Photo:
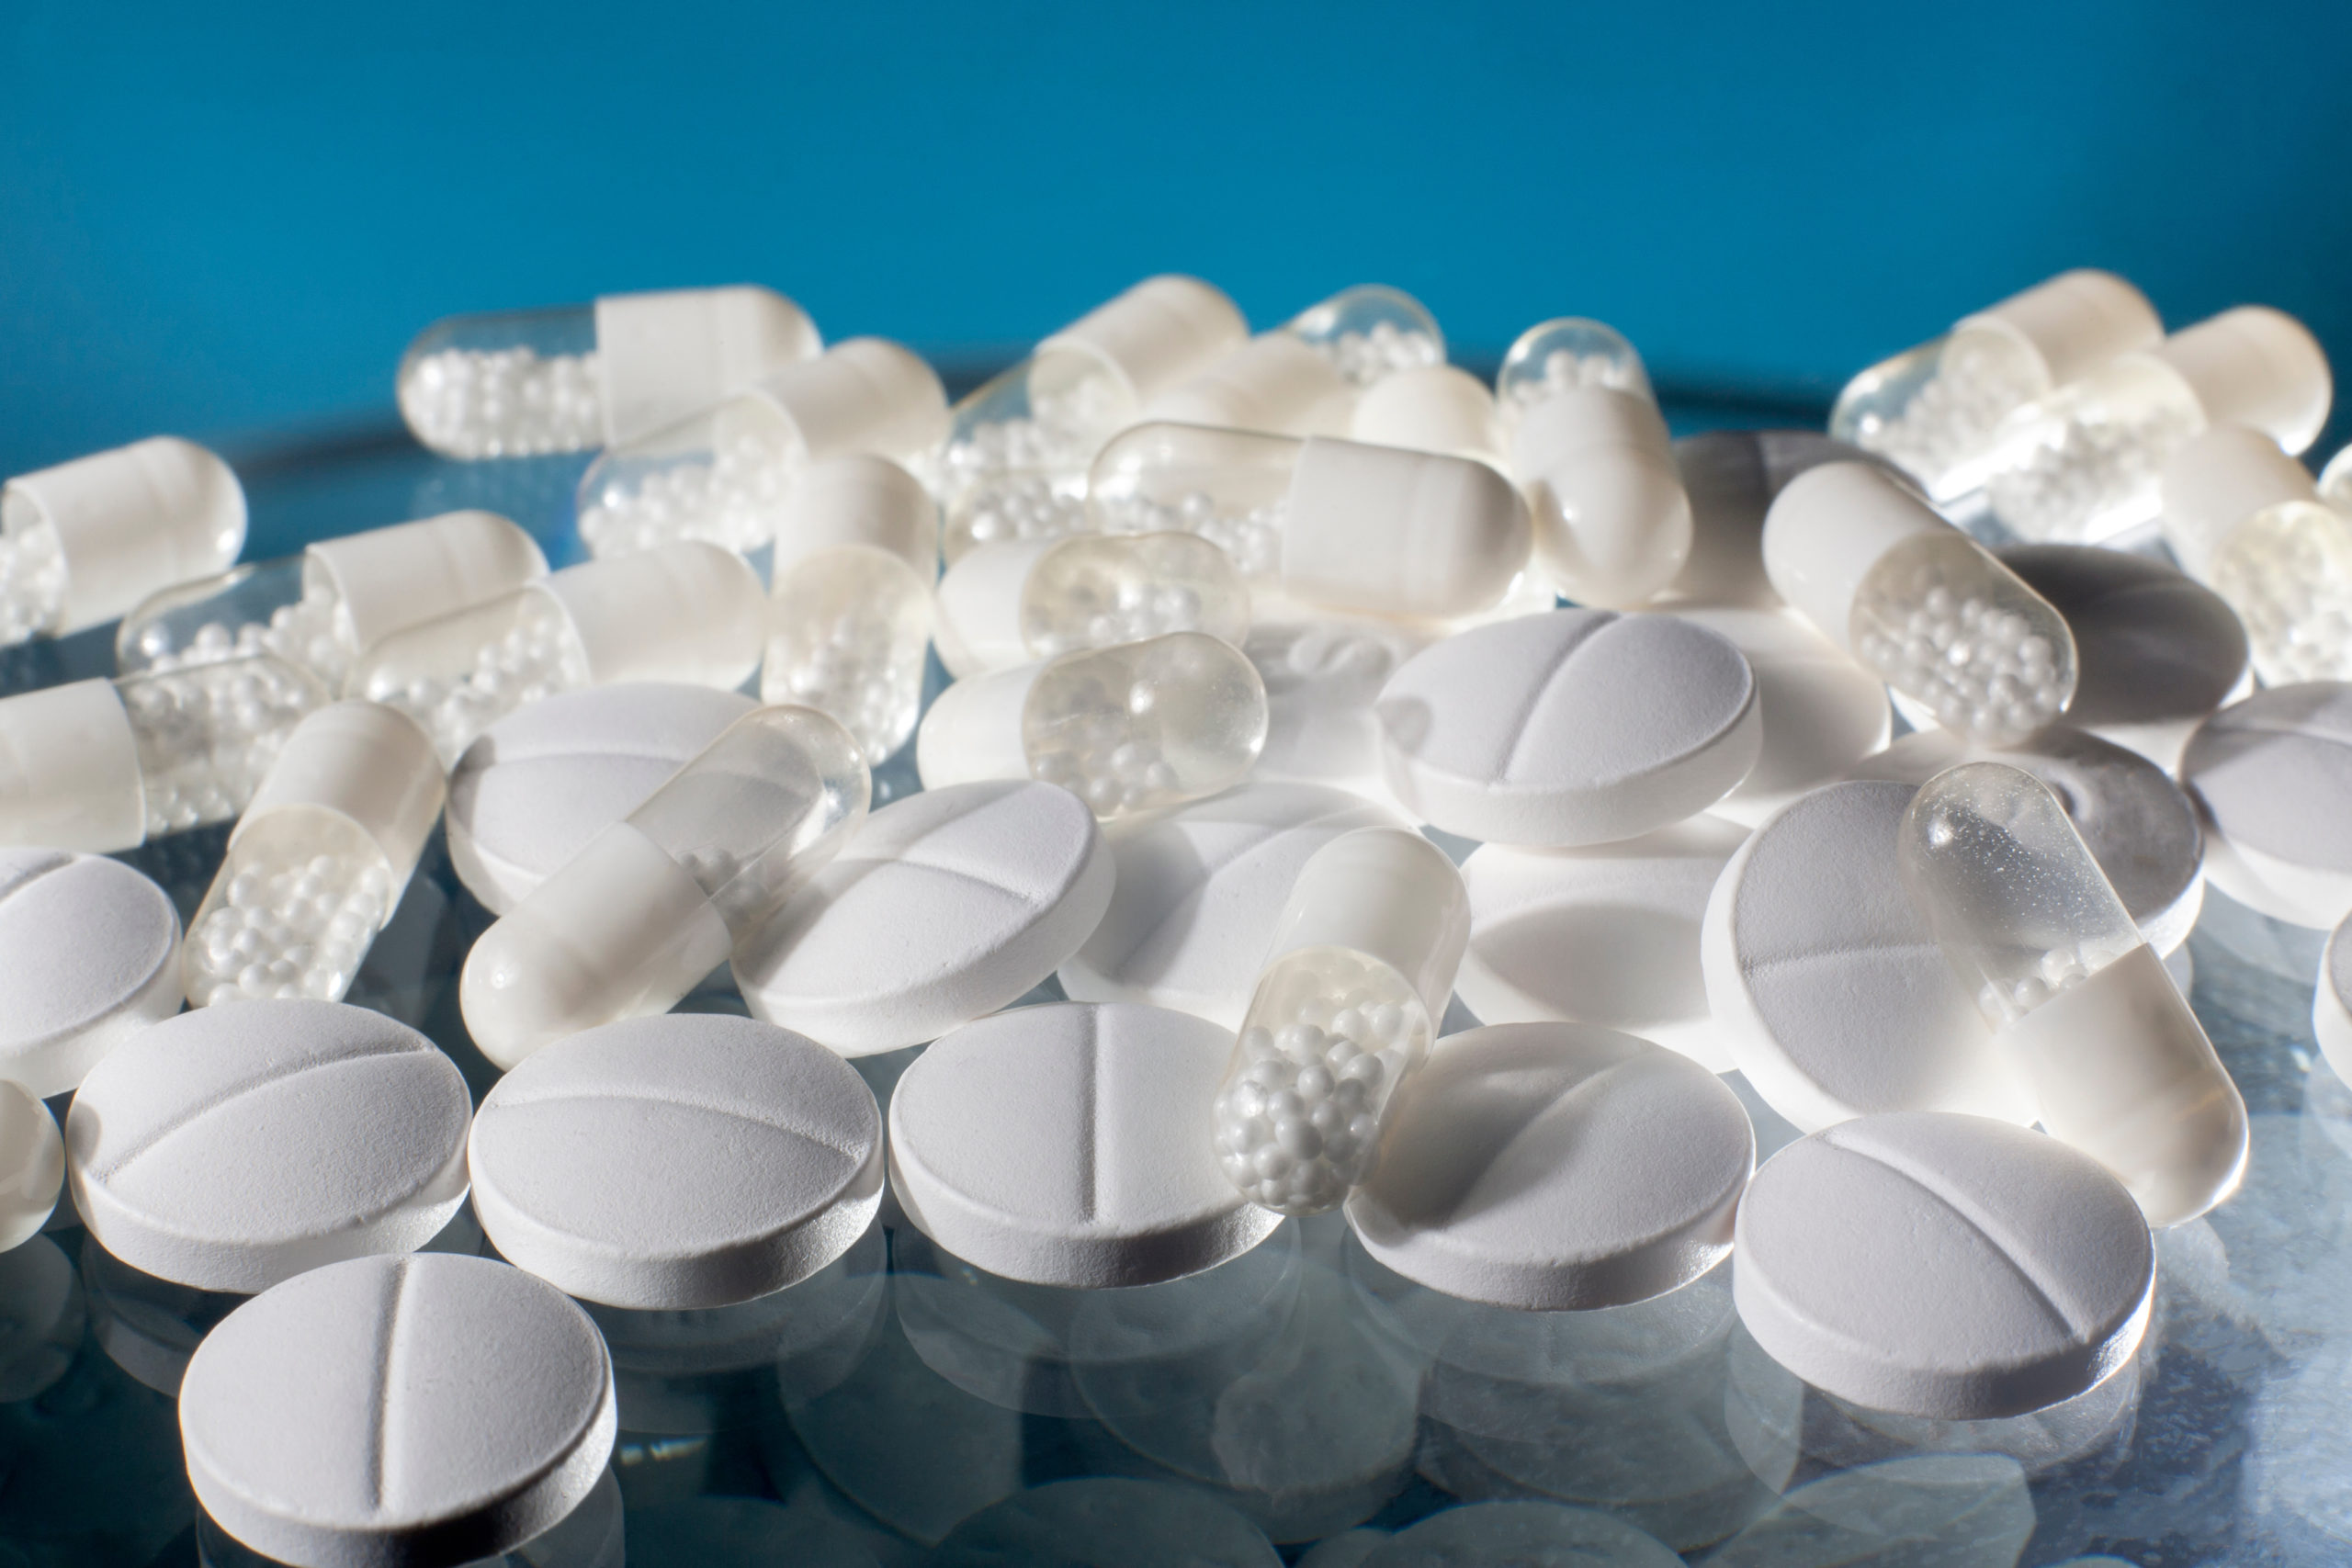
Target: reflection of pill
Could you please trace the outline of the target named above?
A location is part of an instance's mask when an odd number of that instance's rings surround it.
[[[2211,716],[2192,735],[2183,754],[2178,776],[2206,815],[2209,874],[2214,886],[2237,901],[2288,923],[2327,931],[2352,911],[2352,684],[2323,681],[2266,689]]]
[[[1429,1517],[1396,1535],[1363,1560],[1363,1568],[1423,1568],[1436,1564],[1482,1562],[1608,1563],[1612,1568],[1671,1568],[1682,1560],[1652,1536],[1606,1513],[1539,1501],[1484,1502],[1451,1508]]]
[[[973,1568],[1006,1562],[1121,1562],[1139,1568],[1178,1568],[1181,1564],[1214,1563],[1240,1568],[1275,1568],[1281,1560],[1262,1532],[1238,1511],[1191,1488],[1121,1477],[1099,1476],[1060,1481],[1016,1494],[959,1523],[929,1560],[943,1568]]]
[[[2324,953],[2314,993],[2313,1024],[2316,1040],[2327,1062],[2338,1078],[2352,1083],[2352,919],[2347,919],[2333,935]]]
[[[42,849],[0,849],[0,950],[9,960],[0,967],[0,1075],[43,1099],[76,1088],[92,1066],[127,1038],[180,1009],[179,919],[166,894],[148,878],[112,858]]]

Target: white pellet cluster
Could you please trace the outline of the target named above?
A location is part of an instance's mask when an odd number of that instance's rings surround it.
[[[727,442],[707,462],[686,458],[645,475],[633,485],[619,477],[609,478],[582,501],[578,516],[579,534],[591,553],[600,557],[632,553],[677,539],[701,539],[743,553],[766,543],[773,530],[773,517],[797,476],[792,446],[748,432]]]
[[[596,445],[602,433],[603,402],[595,355],[541,355],[526,346],[494,351],[447,349],[421,355],[404,367],[397,388],[401,411],[419,440],[437,452],[462,458],[523,457],[574,451]]]
[[[188,990],[191,1000],[206,1005],[277,998],[341,998],[376,931],[390,912],[391,879],[377,857],[321,854],[301,864],[266,870],[256,866],[240,870],[230,883],[224,902],[193,928],[188,938]]]
[[[206,621],[179,646],[174,647],[169,634],[161,625],[151,625],[138,646],[147,669],[160,672],[264,652],[315,673],[333,689],[340,689],[355,653],[355,638],[346,607],[331,585],[318,583],[293,603],[272,610],[266,622]]]
[[[2028,619],[1980,593],[1956,594],[1932,565],[1871,582],[1855,603],[1856,650],[1895,688],[1921,698],[1947,726],[1996,739],[2022,740],[2053,722],[2068,695],[2049,639],[2037,634]]]
[[[20,528],[12,526],[0,533],[0,647],[13,646],[44,632],[54,624],[64,599],[67,583],[66,563],[54,528],[40,521]]]
[[[319,703],[317,686],[288,666],[263,658],[210,664],[127,681],[120,691],[137,748],[149,835],[161,835],[232,818],[243,809],[293,726]]]
[[[576,629],[553,599],[529,594],[520,604],[512,622],[492,640],[482,642],[465,667],[446,675],[413,674],[404,681],[382,672],[366,681],[358,694],[402,711],[423,724],[445,755],[455,757],[493,720],[535,701],[589,683],[590,673]]]

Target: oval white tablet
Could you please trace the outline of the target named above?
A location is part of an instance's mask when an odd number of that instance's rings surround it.
[[[2263,690],[2214,714],[2197,728],[2181,757],[2180,781],[2203,810],[2208,827],[2206,870],[2213,885],[2240,903],[2287,923],[2329,931],[2352,912],[2352,682],[2306,682]]]
[[[65,1164],[63,1140],[49,1107],[18,1085],[0,1078],[0,1253],[17,1247],[40,1232],[55,1209],[62,1185]]]
[[[471,1100],[458,1066],[423,1034],[377,1012],[339,1003],[286,999],[202,1009],[154,1025],[119,1047],[85,1078],[66,1122],[67,1163],[75,1203],[90,1233],[113,1255],[153,1276],[210,1291],[257,1292],[309,1269],[368,1254],[410,1252],[432,1239],[463,1202],[467,1192],[465,1145]]]
[[[1250,1250],[1281,1224],[1280,1216],[1246,1201],[1221,1173],[1215,1150],[1213,1098],[1234,1046],[1228,1031],[1192,1015],[1158,1008],[1071,1003],[1018,1009],[966,1025],[936,1042],[901,1077],[889,1107],[889,1162],[893,1192],[910,1221],[943,1248],[991,1273],[1033,1283],[1084,1288],[1144,1284],[1197,1272]]]
[[[1065,992],[1075,1000],[1141,1002],[1187,1011],[1238,1030],[1289,892],[1306,861],[1330,840],[1359,828],[1403,826],[1394,812],[1336,787],[1302,784],[1250,784],[1113,830],[1108,838],[1117,866],[1113,898],[1091,936],[1057,972]]]
[[[1927,1110],[1966,1111],[2026,1124],[2037,1109],[2020,1078],[1999,1055],[1989,1029],[1899,881],[1895,834],[1916,788],[1892,782],[1851,782],[1815,789],[1769,818],[1728,862],[1711,896],[1702,926],[1700,957],[1711,1010],[1736,1064],[1770,1107],[1804,1132],[1871,1112]]]
[[[180,920],[167,895],[150,879],[120,862],[102,856],[35,848],[0,848],[0,1077],[43,1099],[74,1089],[99,1060],[130,1036],[180,1010]]]
[[[753,1016],[808,1035],[845,1055],[865,1055],[928,1042],[959,1024],[1007,1006],[1053,973],[1093,932],[1113,896],[1116,863],[1091,810],[1071,792],[1034,780],[973,782],[915,794],[872,814],[844,850],[737,951],[732,971]]]
[[[1754,673],[1735,646],[1720,635],[1673,616],[1568,608],[1481,626],[1439,642],[1405,663],[1378,699],[1388,783],[1406,807],[1445,831],[1489,842],[1570,846],[1633,837],[1702,812],[1736,786],[1756,762],[1762,737]]]
[[[1737,1214],[1734,1299],[1747,1331],[1781,1366],[1827,1393],[1872,1407],[1943,1419],[1984,1419],[2019,1415],[2077,1395],[2123,1366],[2141,1344],[2153,1300],[2155,1250],[2146,1224],[2128,1191],[2092,1159],[2041,1134],[1975,1117],[1912,1112],[1852,1121],[1789,1145],[1757,1172]]]
[[[1757,762],[1736,787],[1708,810],[1751,828],[1797,795],[1843,776],[1859,762],[1888,746],[1894,714],[1884,682],[1830,643],[1797,613],[1784,608],[1674,608],[1677,617],[1716,632],[1737,647],[1754,672],[1762,739]]]
[[[526,705],[492,725],[469,747],[450,774],[446,826],[451,862],[464,886],[493,914],[504,914],[606,827],[625,817],[730,724],[758,705],[742,694],[681,683],[622,683],[562,694]]]
[[[616,1423],[612,1371],[602,1339],[585,1314],[551,1286],[493,1259],[427,1254],[350,1260],[289,1279],[232,1313],[199,1345],[182,1384],[178,1412],[190,1483],[203,1509],[231,1535],[265,1555],[306,1568],[443,1567],[497,1554],[558,1524],[593,1491],[611,1452]]]
[[[1619,1030],[1675,1050],[1715,1072],[1730,1071],[1734,1061],[1710,1010],[1700,957],[1700,932],[1708,900],[1723,868],[1748,836],[1747,829],[1708,813],[1634,839],[1573,849],[1538,850],[1484,844],[1460,866],[1472,909],[1472,933],[1454,987],[1463,1002],[1485,1023],[1576,1021]]]
[[[675,1013],[624,1021],[575,1034],[527,1057],[484,1097],[469,1145],[476,1214],[503,1258],[579,1298],[639,1309],[706,1309],[750,1300],[805,1279],[847,1251],[879,1207],[882,1165],[880,1111],[862,1077],[834,1053],[775,1026],[727,1015]]]
[[[1578,1310],[1627,1304],[1675,1290],[1711,1269],[1731,1248],[1734,1211],[1755,1164],[1755,1134],[1736,1095],[1699,1064],[1624,1033],[1577,1023],[1526,1023],[1483,1027],[1441,1040],[1426,1064],[1399,1088],[1377,1166],[1345,1204],[1350,1224],[1370,1256],[1403,1277],[1453,1296],[1528,1311]]]
[[[1375,701],[1394,671],[1433,640],[1431,628],[1411,624],[1252,606],[1259,614],[1243,648],[1266,686],[1269,720],[1266,740],[1251,774],[1256,780],[1333,784],[1388,805]]]

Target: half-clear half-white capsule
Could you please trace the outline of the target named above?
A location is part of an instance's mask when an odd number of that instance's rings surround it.
[[[1188,532],[1084,534],[988,546],[966,554],[943,578],[938,588],[939,621],[935,641],[944,666],[957,680],[1084,649],[1109,647],[1182,631],[1198,631],[1241,647],[1251,615],[1248,586],[1228,555],[1208,539]]]
[[[2244,623],[2255,671],[2267,684],[2352,678],[2352,516],[2324,501],[2308,470],[2262,432],[2223,424],[2186,441],[2164,467],[2161,491],[2163,536],[2186,571],[2214,588]]]
[[[1185,382],[1149,400],[1142,415],[1147,420],[1193,423],[1299,436],[1348,434],[1362,393],[1394,374],[1443,364],[1443,337],[1432,315],[1413,297],[1385,285],[1352,286],[1310,307],[1279,328],[1252,337]]]

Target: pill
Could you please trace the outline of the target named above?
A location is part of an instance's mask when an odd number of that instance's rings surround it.
[[[1526,502],[1504,475],[1479,460],[1341,440],[1149,422],[1126,430],[1104,446],[1089,473],[1086,505],[1094,531],[1109,533],[1193,532],[1220,546],[1245,575],[1306,603],[1383,615],[1455,617],[1487,609],[1500,601],[1529,559],[1531,527]]]
[[[205,1338],[189,1365],[178,1401],[189,1483],[205,1513],[246,1547],[301,1568],[356,1568],[391,1562],[446,1568],[504,1551],[558,1525],[595,1489],[614,1446],[616,1409],[610,1360],[592,1322],[555,1288],[492,1259],[428,1255],[355,1259],[301,1274],[238,1308]]]
[[[1607,1513],[1540,1501],[1517,1500],[1471,1503],[1435,1512],[1396,1534],[1363,1559],[1363,1568],[1445,1568],[1457,1563],[1605,1564],[1610,1568],[1670,1568],[1682,1560],[1655,1538]]]
[[[345,694],[398,708],[426,728],[446,764],[453,765],[472,739],[492,722],[528,703],[582,687],[628,682],[673,681],[730,690],[741,686],[760,663],[767,635],[767,604],[757,575],[741,558],[713,545],[686,541],[626,558],[583,562],[478,605],[425,622],[388,637],[357,662],[346,685]]]
[[[422,1034],[379,1013],[334,1002],[279,1000],[186,1013],[139,1033],[94,1067],[76,1096],[65,1130],[74,1201],[91,1235],[113,1255],[151,1275],[206,1290],[256,1292],[305,1269],[367,1254],[411,1252],[434,1237],[464,1201],[467,1187],[464,1142],[472,1102],[458,1067]]]
[[[1736,648],[1719,634],[1669,616],[1566,608],[1476,628],[1434,644],[1399,668],[1378,699],[1387,783],[1406,807],[1444,831],[1492,842],[1561,846],[1631,838],[1706,810],[1740,783],[1756,762],[1762,739],[1753,671]]]
[[[947,401],[936,373],[913,351],[881,338],[856,338],[836,344],[817,357],[780,366],[716,405],[686,412],[680,423],[608,448],[584,471],[574,500],[580,538],[594,557],[624,555],[685,539],[704,540],[745,554],[769,542],[811,468],[832,459],[863,454],[903,463],[929,452],[947,431]]]
[[[1733,1213],[1755,1164],[1755,1136],[1738,1098],[1699,1064],[1633,1036],[1590,1025],[1547,1022],[1493,1025],[1446,1037],[1430,1060],[1398,1089],[1378,1164],[1345,1204],[1351,1229],[1374,1258],[1407,1279],[1453,1296],[1529,1311],[1579,1310],[1623,1305],[1675,1291],[1713,1269],[1731,1250]]]
[[[1930,926],[1902,885],[1896,861],[1897,835],[1915,789],[1888,781],[1833,784],[1806,795],[1767,819],[1728,861],[1709,898],[1702,930],[1701,963],[1712,1014],[1733,1062],[1770,1107],[1802,1131],[1815,1131],[1858,1115],[1897,1111],[1954,1110],[2026,1124],[2037,1115],[2033,1100],[1938,948]]]
[[[392,633],[501,595],[546,574],[548,565],[538,545],[514,522],[492,512],[458,511],[310,544],[302,552],[176,583],[149,596],[124,615],[114,640],[119,671],[163,671],[264,651],[311,672],[332,691],[340,691],[356,659]]]
[[[1446,1010],[1471,927],[1468,898],[1454,863],[1429,840],[1407,829],[1381,826],[1342,835],[1319,847],[1302,866],[1281,913],[1216,1100],[1216,1150],[1219,1165],[1237,1190],[1272,1212],[1304,1217],[1335,1209],[1385,1155],[1397,1092],[1420,1067]]]
[[[247,525],[246,499],[235,476],[216,455],[182,438],[155,437],[8,479],[0,487],[0,647],[79,631],[121,616],[156,590],[226,569],[243,548]]]
[[[1069,789],[1105,819],[1158,808],[1216,793],[1244,778],[1263,744],[1268,716],[1263,682],[1247,659],[1230,644],[1199,632],[1177,632],[1136,643],[1080,651],[954,683],[932,705],[917,731],[917,766],[925,788],[990,779],[1035,778]]]
[[[1747,1330],[1780,1365],[1824,1391],[1871,1407],[1945,1419],[1984,1419],[2019,1415],[2079,1394],[2123,1367],[2140,1345],[2153,1305],[2155,1248],[2132,1196],[2095,1161],[2054,1138],[1980,1117],[1905,1112],[1852,1121],[1793,1143],[1759,1168],[1738,1211],[1733,1269],[1735,1300]]]
[[[1108,836],[1117,870],[1112,899],[1094,932],[1057,973],[1067,995],[1079,1001],[1137,1002],[1190,1012],[1238,1031],[1299,871],[1315,852],[1340,834],[1363,827],[1402,826],[1399,817],[1371,801],[1323,784],[1253,783],[1121,828]]]
[[[0,971],[0,1076],[42,1099],[75,1089],[95,1065],[128,1038],[181,1008],[180,921],[168,896],[152,881],[120,862],[96,856],[36,849],[0,849],[0,952],[8,955]]]
[[[1052,974],[1095,931],[1113,895],[1116,863],[1090,810],[1069,792],[1031,781],[989,781],[924,791],[874,812],[834,861],[817,873],[735,955],[734,975],[753,1016],[807,1035],[846,1055],[865,1055],[928,1042],[969,1021],[1008,1006]]]
[[[1894,716],[1884,683],[1815,631],[1802,616],[1784,608],[1669,606],[1678,617],[1722,635],[1741,651],[1755,676],[1761,741],[1756,763],[1734,789],[1709,810],[1751,827],[1800,795],[1839,777],[1888,745]]]
[[[1438,637],[1434,626],[1375,617],[1285,612],[1282,618],[1253,626],[1243,647],[1267,689],[1268,735],[1251,775],[1256,780],[1330,784],[1394,807],[1385,778],[1377,697],[1396,670]]]
[[[255,655],[167,672],[85,680],[0,697],[0,842],[103,852],[135,848],[146,840],[231,819],[243,809],[285,739],[302,717],[330,699],[315,678],[268,655]]]
[[[820,346],[816,328],[797,304],[764,287],[733,286],[605,296],[589,304],[450,317],[429,325],[409,344],[396,373],[395,389],[403,419],[418,442],[443,457],[465,459],[542,455],[617,446],[661,430],[718,402],[785,366],[815,357]]]
[[[951,1254],[1007,1279],[1076,1288],[1144,1284],[1196,1272],[1250,1249],[1275,1228],[1279,1216],[1246,1202],[1219,1169],[1213,1144],[1213,1098],[1232,1043],[1224,1029],[1185,1013],[1125,1004],[1061,1004],[1017,1009],[965,1025],[934,1043],[901,1077],[889,1105],[889,1168],[893,1192],[913,1225]]]
[[[2287,923],[2328,931],[2352,911],[2352,685],[2324,681],[2266,689],[2218,711],[2198,727],[2182,755],[2179,780],[2204,815],[2209,880],[2232,899]]]
[[[1990,745],[2014,744],[2044,728],[2064,711],[2076,683],[2076,656],[2072,636],[2059,613],[1974,540],[1936,515],[1904,482],[1866,463],[1829,463],[1800,475],[1771,505],[1762,539],[1766,567],[1774,587],[1828,638],[1949,727]]]
[[[1395,370],[1361,392],[1346,433],[1354,441],[1478,458],[1499,468],[1504,465],[1495,397],[1478,378],[1451,365],[1430,364]]]
[[[460,974],[459,1001],[467,1030],[486,1056],[504,1068],[563,1036],[605,1023],[668,1010],[769,918],[854,834],[867,809],[871,780],[855,743],[837,723],[811,708],[774,705],[738,719],[621,820],[605,829],[476,940]]]
[[[2249,1133],[2245,1103],[2195,1015],[2132,919],[2050,786],[2018,767],[1974,761],[1948,769],[1919,788],[1898,832],[1898,859],[1904,886],[1928,919],[1941,949],[2033,1094],[2047,1132],[2095,1157],[2121,1180],[2156,1226],[2180,1224],[2208,1211],[2233,1191],[2245,1172]]]
[[[1187,380],[1148,401],[1145,419],[1296,435],[1340,435],[1347,431],[1359,393],[1397,371],[1441,365],[1444,358],[1443,336],[1425,306],[1402,291],[1382,285],[1357,285],[1318,302],[1272,332],[1261,333],[1221,356]]]
[[[54,1117],[44,1103],[15,1081],[0,1080],[0,1254],[23,1244],[41,1231],[55,1208],[64,1179],[64,1146]]]
[[[632,682],[558,694],[520,708],[492,725],[468,748],[449,777],[447,816],[449,857],[462,883],[493,915],[505,913],[605,829],[621,819],[755,704],[741,694],[678,683]]]
[[[2324,952],[2314,992],[2312,1021],[2315,1038],[2327,1063],[2337,1077],[2352,1084],[2352,942],[2345,934],[2352,926],[2349,919],[2334,932]]]
[[[1485,1023],[1579,1022],[1624,1032],[1682,1054],[1713,1072],[1729,1071],[1735,1066],[1722,1031],[1711,1015],[1700,955],[1702,921],[1712,892],[1726,863],[1748,836],[1747,829],[1713,815],[1702,815],[1636,838],[1573,849],[1536,850],[1482,844],[1460,866],[1472,913],[1472,931],[1455,985],[1462,1001]]]
[[[1222,548],[1195,534],[1164,532],[1121,536],[1088,535],[986,547],[965,556],[939,584],[941,662],[959,678],[1079,650],[1115,646],[1177,632],[1200,632],[1240,647],[1250,626],[1250,597],[1240,574]]]
[[[1867,456],[1858,448],[1804,429],[1711,431],[1681,438],[1672,447],[1676,469],[1689,500],[1692,519],[1691,545],[1682,568],[1659,596],[1677,605],[1769,608],[1784,604],[1764,570],[1760,535],[1770,503],[1792,479],[1821,463],[1860,459]]]
[[[1157,1482],[1106,1475],[1057,1481],[1018,1493],[965,1519],[939,1545],[928,1560],[941,1568],[984,1568],[1011,1562],[1049,1562],[1061,1564],[1129,1568],[1275,1568],[1282,1561],[1264,1534],[1241,1513],[1191,1488]]]

